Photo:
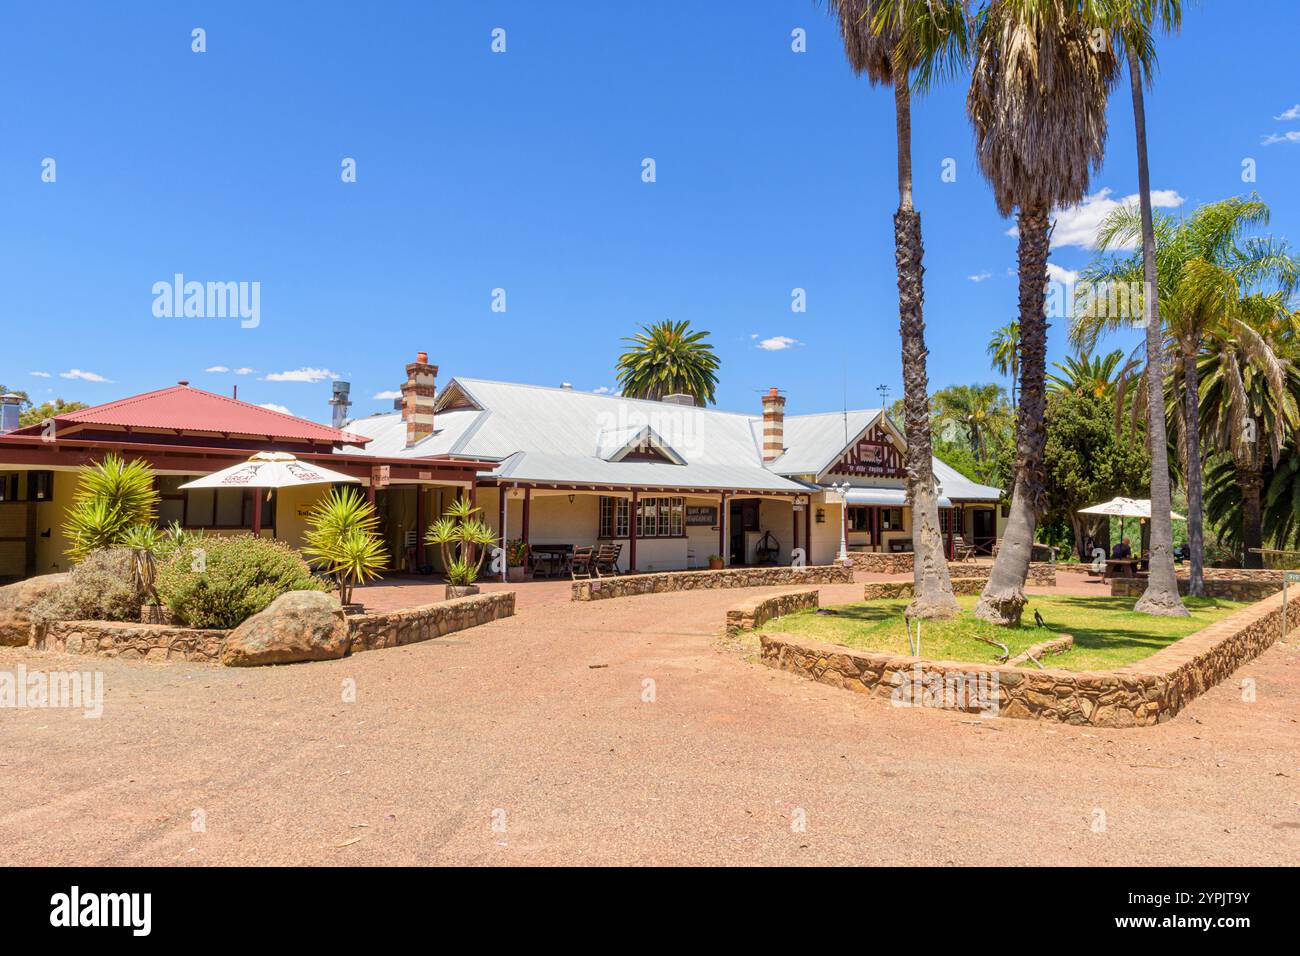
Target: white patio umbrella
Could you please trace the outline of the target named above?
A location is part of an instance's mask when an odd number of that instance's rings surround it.
[[[1149,499],[1134,499],[1123,497],[1116,497],[1110,501],[1078,510],[1078,513],[1121,517],[1122,522],[1128,518],[1136,518],[1140,521],[1150,520],[1151,514],[1151,504]],[[1187,520],[1183,516],[1171,510],[1170,515],[1173,520]]]
[[[179,486],[183,489],[200,489],[245,488],[270,489],[342,482],[360,482],[361,479],[302,461],[291,454],[279,452],[256,453],[246,461]],[[262,495],[258,494],[254,496],[253,534],[260,535],[261,525]]]

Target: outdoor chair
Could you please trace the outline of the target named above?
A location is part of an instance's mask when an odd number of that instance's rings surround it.
[[[570,559],[570,568],[571,578],[576,579],[580,577],[591,578],[595,572],[594,549],[591,545],[586,547],[575,548]]]
[[[976,548],[966,543],[963,536],[959,534],[954,534],[952,539],[954,559],[959,562],[974,560],[976,553]]]
[[[617,565],[622,548],[622,544],[602,544],[596,554],[594,560],[594,569],[597,576],[602,576],[606,574],[617,575],[621,573]]]

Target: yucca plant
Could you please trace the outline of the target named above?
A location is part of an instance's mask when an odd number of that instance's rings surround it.
[[[150,604],[159,604],[156,588],[157,559],[164,546],[164,536],[152,525],[139,524],[131,527],[122,536],[121,545],[130,550],[132,557],[132,575],[137,592]]]
[[[155,487],[153,471],[147,462],[138,459],[127,462],[117,454],[109,454],[101,461],[92,465],[82,473],[74,500],[64,523],[64,531],[72,543],[66,552],[73,561],[80,561],[94,550],[121,545],[131,529],[137,526],[154,524],[160,497]]]
[[[354,586],[379,577],[388,564],[387,551],[377,531],[379,520],[373,506],[353,488],[341,489],[335,488],[313,508],[307,519],[309,529],[304,536],[306,544],[303,553],[337,581],[341,605],[351,604]]]
[[[426,542],[439,547],[448,582],[451,586],[469,586],[476,580],[488,547],[497,541],[496,533],[478,515],[481,509],[472,506],[467,499],[460,499],[452,503],[444,515],[432,523],[426,533]]]

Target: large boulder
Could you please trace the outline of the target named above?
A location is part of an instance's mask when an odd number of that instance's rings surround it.
[[[40,598],[64,585],[70,576],[66,573],[35,576],[0,588],[0,646],[26,646],[29,642],[31,623],[30,612],[32,607]]]
[[[227,636],[221,655],[222,664],[228,666],[251,666],[334,659],[344,657],[349,648],[348,626],[342,609],[335,598],[318,591],[293,591],[282,595],[261,612],[247,619]]]

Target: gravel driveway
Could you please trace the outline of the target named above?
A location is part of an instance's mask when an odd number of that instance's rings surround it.
[[[541,864],[545,863],[1292,864],[1300,851],[1300,667],[1295,644],[1274,647],[1164,725],[1149,729],[1103,730],[896,708],[762,667],[719,639],[724,609],[757,591],[682,592],[583,604],[533,603],[515,617],[435,641],[323,663],[240,670],[182,664],[154,665],[0,649],[0,669],[100,669],[107,689],[104,715],[96,721],[70,710],[0,710],[0,838],[10,864]],[[826,586],[823,604],[853,600],[861,586]],[[1255,678],[1257,701],[1242,702],[1242,677]],[[356,702],[342,700],[355,681]]]

